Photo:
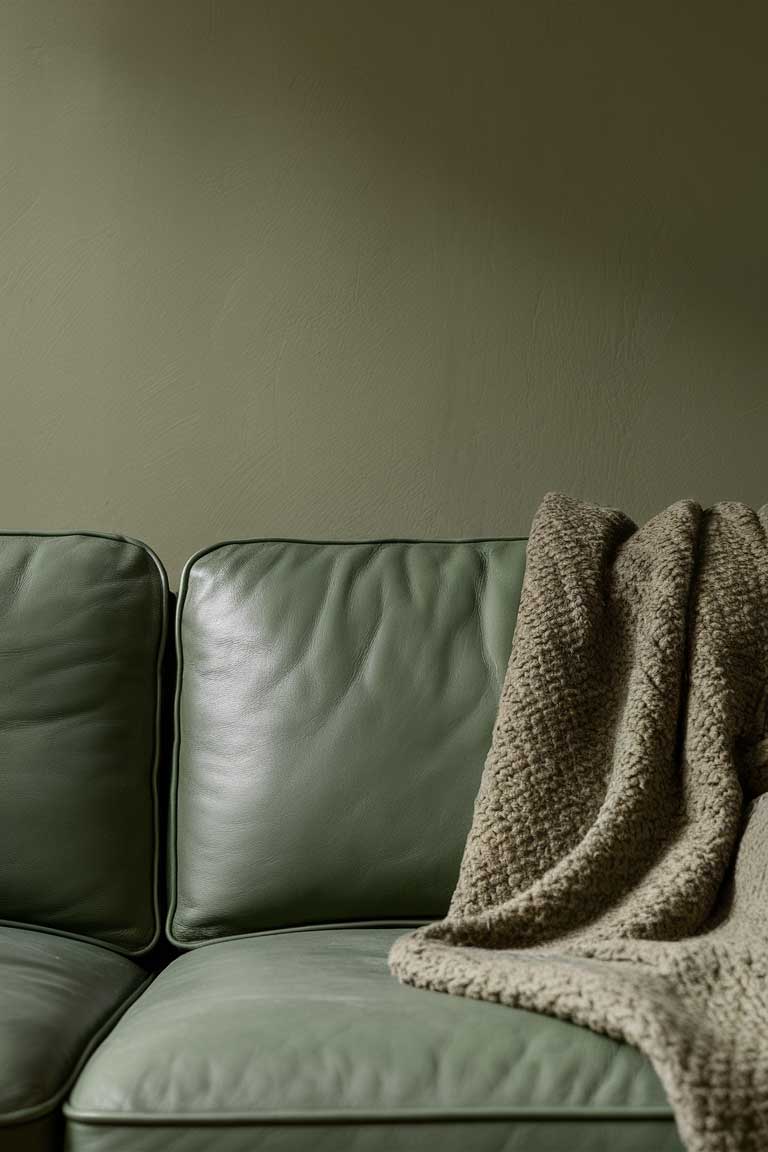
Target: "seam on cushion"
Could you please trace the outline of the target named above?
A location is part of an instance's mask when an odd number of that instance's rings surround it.
[[[157,938],[148,946],[142,946],[141,951],[129,951],[112,942],[103,939],[99,937],[89,936],[62,929],[37,924],[29,922],[0,919],[0,928],[9,928],[38,933],[42,935],[76,941],[98,947],[127,959],[139,959],[157,943]]]
[[[0,1115],[0,1132],[4,1128],[39,1119],[56,1110],[71,1090],[86,1062],[104,1038],[110,1033],[114,1026],[156,978],[157,973],[152,973],[100,1023],[92,1034],[70,1073],[59,1090],[41,1104]]]
[[[161,624],[157,647],[155,665],[155,707],[153,761],[151,771],[151,785],[153,828],[152,893],[154,929],[150,941],[141,949],[132,953],[135,957],[144,955],[152,950],[162,938],[163,928],[159,888],[160,880],[160,854],[162,850],[161,839],[159,779],[162,744],[163,695],[163,668],[168,636],[169,585],[167,573],[157,554],[147,545],[141,544],[149,556],[154,561],[161,581]]]
[[[346,1125],[389,1125],[401,1123],[470,1122],[507,1122],[515,1120],[556,1122],[591,1121],[646,1121],[674,1123],[673,1113],[670,1107],[654,1107],[629,1109],[576,1107],[550,1110],[541,1107],[397,1109],[389,1111],[361,1111],[333,1109],[312,1112],[216,1113],[165,1114],[80,1111],[68,1103],[63,1110],[67,1121],[91,1126],[150,1127],[207,1126],[212,1127]]]
[[[248,933],[237,933],[224,937],[217,935],[207,939],[187,940],[174,935],[174,921],[178,907],[178,800],[180,773],[179,769],[181,734],[181,703],[184,667],[184,658],[181,632],[183,613],[188,591],[190,574],[194,566],[206,556],[229,547],[250,544],[304,544],[335,547],[344,546],[403,544],[422,545],[464,544],[468,545],[501,544],[524,542],[528,537],[494,537],[435,539],[404,538],[329,540],[275,537],[258,537],[222,541],[199,550],[188,559],[182,570],[175,617],[176,681],[173,715],[174,730],[168,822],[168,877],[170,889],[165,927],[166,939],[180,950],[190,950],[212,943],[219,943],[288,931],[310,930],[318,927],[377,926],[416,926],[430,921],[434,916],[423,919],[406,919],[340,922],[326,925],[302,925],[289,928],[271,928]]]
[[[145,553],[155,565],[161,586],[161,619],[155,658],[155,707],[152,758],[150,776],[152,811],[153,858],[152,863],[152,913],[153,929],[149,942],[137,948],[128,948],[98,936],[82,934],[55,927],[0,918],[0,926],[40,931],[52,935],[100,945],[122,956],[137,958],[148,954],[161,939],[163,928],[159,895],[160,819],[159,774],[161,747],[162,669],[167,637],[169,588],[167,573],[158,556],[151,547],[142,541],[124,535],[93,531],[38,532],[1,530],[0,538],[12,537],[54,539],[80,537],[113,541],[130,545]]]
[[[177,945],[187,951],[193,951],[212,945],[236,942],[240,940],[250,940],[279,935],[339,930],[403,928],[408,929],[417,928],[433,922],[435,916],[426,916],[421,918],[396,918],[372,920],[333,921],[268,928],[246,933],[238,933],[226,936],[217,936],[206,939],[182,942]]]

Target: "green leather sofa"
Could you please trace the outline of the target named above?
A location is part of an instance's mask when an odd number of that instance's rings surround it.
[[[569,1024],[522,1011],[401,987],[387,972],[386,953],[399,932],[445,912],[457,873],[512,640],[525,558],[525,541],[315,543],[271,540],[222,544],[195,555],[185,568],[172,629],[166,578],[153,552],[136,542],[105,535],[0,535],[0,1152],[423,1152],[681,1152],[671,1112],[657,1077],[638,1051]]]

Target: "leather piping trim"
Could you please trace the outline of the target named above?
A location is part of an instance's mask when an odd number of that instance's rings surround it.
[[[162,935],[162,920],[159,893],[160,825],[159,770],[161,745],[162,669],[168,631],[168,614],[169,588],[166,570],[154,550],[142,541],[122,535],[91,531],[39,532],[2,530],[0,537],[45,538],[83,537],[115,541],[133,546],[146,553],[155,566],[161,582],[161,620],[155,658],[155,709],[151,774],[153,841],[152,880],[152,907],[153,929],[149,942],[137,948],[126,948],[101,937],[85,935],[52,926],[40,925],[0,918],[0,926],[32,930],[89,943],[95,943],[121,955],[133,958],[144,956],[156,946]]]
[[[588,1121],[645,1121],[673,1123],[673,1112],[668,1106],[630,1109],[576,1107],[551,1110],[533,1107],[488,1108],[396,1109],[385,1112],[330,1109],[300,1114],[275,1111],[251,1114],[201,1113],[187,1115],[176,1113],[165,1114],[80,1111],[68,1103],[63,1110],[68,1122],[94,1126],[147,1127],[209,1127],[346,1125],[390,1125],[403,1123],[424,1124],[446,1122],[471,1122],[549,1121],[559,1122]]]
[[[132,1005],[136,1002],[156,977],[156,973],[150,973],[132,993],[113,1010],[91,1035],[79,1058],[60,1089],[45,1101],[38,1105],[8,1113],[0,1114],[0,1132],[4,1128],[21,1125],[38,1120],[55,1111],[71,1090],[87,1061],[98,1046]]]
[[[342,546],[405,544],[424,545],[447,544],[488,544],[525,542],[529,537],[495,537],[432,539],[398,538],[372,539],[324,540],[286,537],[257,537],[223,541],[200,549],[188,559],[182,570],[175,616],[176,682],[174,701],[174,731],[168,826],[168,879],[170,891],[165,927],[166,939],[177,948],[187,951],[210,944],[274,934],[284,931],[299,931],[323,928],[355,927],[418,926],[444,914],[439,912],[422,919],[388,919],[338,922],[315,925],[297,925],[284,928],[274,927],[251,932],[189,940],[175,937],[173,923],[178,903],[178,834],[177,822],[181,721],[181,698],[184,664],[181,636],[181,626],[191,570],[198,561],[216,551],[232,546],[252,544],[300,544]]]

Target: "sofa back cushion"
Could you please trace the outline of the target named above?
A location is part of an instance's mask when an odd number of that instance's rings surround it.
[[[193,558],[183,573],[177,627],[179,675],[172,840],[170,938],[181,946],[283,927],[326,923],[410,921],[444,914],[453,889],[495,717],[512,640],[525,560],[525,541],[319,543],[271,540],[220,545]]]
[[[159,670],[164,638],[167,596],[165,576],[153,554],[142,545],[122,539],[84,534],[61,535],[1,534],[0,539],[0,923],[30,925],[101,941],[129,954],[147,950],[157,936],[155,775],[157,757]]]

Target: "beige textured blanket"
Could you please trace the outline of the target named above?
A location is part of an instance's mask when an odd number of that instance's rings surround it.
[[[768,744],[766,740],[766,687],[768,680],[768,506],[759,513],[732,502],[705,511],[691,502],[678,502],[639,529],[623,514],[552,494],[544,499],[532,525],[522,602],[499,710],[456,889],[447,918],[398,940],[389,959],[394,974],[411,985],[542,1011],[624,1040],[648,1055],[665,1087],[689,1152],[767,1152],[768,1143]]]

